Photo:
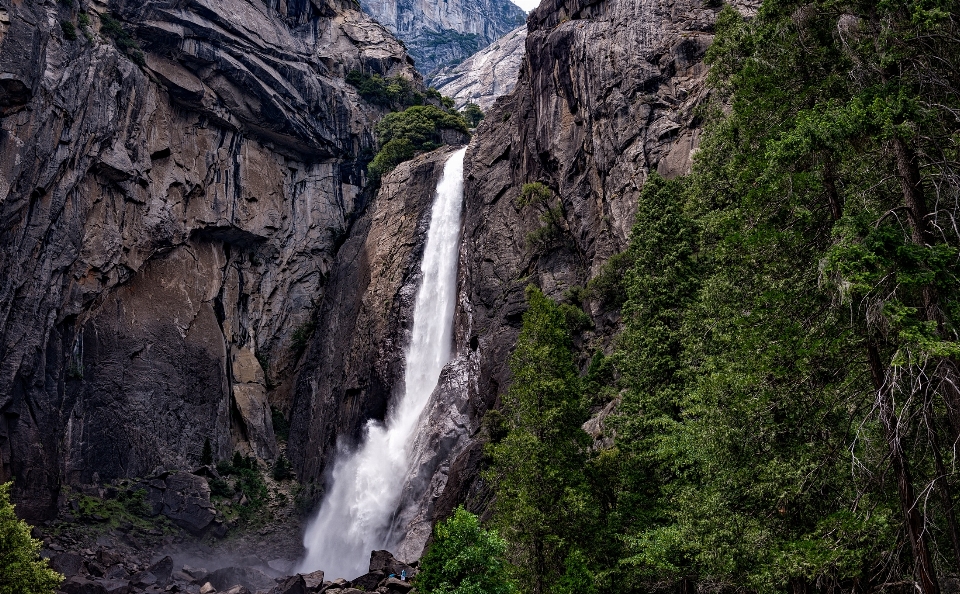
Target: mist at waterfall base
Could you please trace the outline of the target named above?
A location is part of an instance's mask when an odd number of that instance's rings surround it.
[[[438,382],[440,372],[451,356],[452,327],[456,294],[456,278],[463,192],[464,148],[453,153],[446,162],[435,195],[421,267],[422,279],[415,301],[411,341],[406,355],[404,388],[401,396],[392,403],[384,423],[368,420],[360,445],[353,451],[339,449],[334,463],[331,482],[317,515],[308,527],[304,539],[306,554],[300,568],[303,572],[323,570],[327,576],[351,578],[367,573],[370,551],[382,549],[392,550],[398,537],[389,533],[406,475],[410,469],[410,449],[419,428],[421,414]]]

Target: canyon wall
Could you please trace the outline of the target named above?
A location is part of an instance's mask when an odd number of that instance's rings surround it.
[[[461,501],[478,514],[489,511],[489,491],[481,477],[483,438],[478,418],[495,405],[510,382],[508,363],[518,335],[526,305],[524,288],[533,283],[557,301],[570,301],[569,289],[585,286],[611,256],[626,248],[641,187],[652,171],[671,178],[689,171],[701,124],[697,109],[707,99],[705,53],[711,42],[718,6],[696,0],[546,0],[530,15],[519,81],[513,92],[498,99],[480,125],[468,151],[465,168],[465,212],[460,271],[461,302],[457,323],[457,358],[449,370],[462,369],[463,407],[472,410],[474,435],[461,434],[445,450],[460,453],[446,463],[445,481],[430,493],[423,508],[431,521],[448,516]],[[589,299],[583,304],[594,325],[578,339],[585,352],[606,348],[618,323],[617,312],[605,311]],[[545,192],[521,197],[530,182]],[[738,1],[736,7],[748,13],[758,3]]]
[[[411,56],[415,57],[417,69],[429,79],[438,68],[452,66],[491,44],[524,23],[526,16],[523,10],[508,0],[360,0],[363,9],[386,27],[404,43]]]
[[[82,2],[0,0],[0,271],[0,482],[15,477],[14,496],[21,514],[35,519],[52,513],[59,488],[197,465],[206,439],[219,459],[237,450],[270,459],[277,451],[269,406],[289,409],[291,384],[275,386],[279,378],[291,377],[338,249],[362,204],[366,182],[362,158],[374,149],[373,125],[383,112],[361,100],[343,78],[352,68],[419,79],[399,42],[349,2],[336,0],[185,0]]]
[[[475,103],[484,111],[489,110],[500,96],[510,93],[516,86],[525,51],[527,29],[524,25],[512,31],[454,67],[445,67],[433,75],[431,82],[442,95],[451,97],[455,102],[457,108],[461,109],[468,103]]]

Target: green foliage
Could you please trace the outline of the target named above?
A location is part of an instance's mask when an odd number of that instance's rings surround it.
[[[553,196],[552,190],[547,186],[540,182],[523,183],[520,196],[515,200],[515,204],[518,209],[523,208],[529,205],[534,205],[548,202]]]
[[[16,517],[9,495],[11,483],[0,484],[0,594],[52,594],[64,579],[62,575],[50,569],[46,561],[39,557],[41,542],[30,537],[30,525]]]
[[[315,317],[312,313],[309,318],[301,324],[295,329],[291,338],[291,349],[295,359],[299,359],[306,350],[310,340],[316,329],[316,321]]]
[[[394,108],[402,108],[423,103],[423,95],[416,91],[411,81],[401,76],[397,76],[385,78],[378,74],[367,74],[357,70],[351,70],[346,77],[346,82],[357,88],[359,94],[368,101],[378,105]]]
[[[209,438],[206,438],[204,442],[201,456],[200,461],[201,466],[209,466],[213,464],[213,457],[212,446]]]
[[[469,103],[464,106],[462,113],[463,117],[471,128],[476,128],[481,120],[485,117],[483,112],[477,104]]]
[[[108,14],[100,14],[101,30],[99,31],[114,41],[115,45],[135,63],[139,66],[145,66],[145,60],[144,55],[138,43],[123,26],[121,22]]]
[[[542,593],[565,572],[565,560],[570,551],[588,535],[583,526],[589,525],[592,506],[582,473],[590,440],[581,427],[587,416],[580,394],[580,380],[573,360],[571,339],[565,310],[533,287],[527,289],[529,305],[510,365],[513,376],[511,387],[504,396],[504,412],[508,433],[500,442],[488,446],[493,463],[488,475],[496,486],[496,524],[508,542],[508,558],[513,566],[512,573],[523,591]]]
[[[468,133],[467,124],[459,114],[447,112],[433,105],[411,106],[404,111],[387,114],[376,126],[377,135],[381,148],[369,166],[370,175],[376,179],[390,171],[398,164],[411,158],[418,153],[435,149],[443,144],[442,133],[445,129]]]
[[[421,561],[420,571],[414,579],[417,589],[425,594],[509,594],[516,591],[509,579],[503,558],[507,546],[495,531],[482,529],[478,518],[460,506],[455,511],[453,516],[436,526],[434,542]]]
[[[211,490],[211,496],[214,497],[226,498],[232,496],[234,489],[227,481],[221,478],[214,478],[209,481],[209,485]]]
[[[960,549],[953,500],[959,483],[953,446],[958,440],[960,333],[960,224],[960,138],[955,114],[960,112],[957,1],[835,1],[766,2],[749,21],[729,7],[721,11],[709,57],[715,101],[704,109],[708,122],[690,177],[669,181],[651,175],[641,193],[629,247],[588,284],[589,297],[621,310],[623,326],[610,357],[596,351],[583,378],[575,370],[557,375],[543,358],[518,367],[503,407],[511,430],[492,450],[498,520],[523,590],[649,592],[670,589],[731,592],[880,591],[901,583],[930,594],[935,582],[960,571]],[[606,445],[580,451],[576,464],[564,465],[539,450],[534,421],[517,422],[517,405],[560,392],[601,406],[617,396],[615,413],[604,419]],[[552,322],[535,325],[570,330],[569,312],[555,305]],[[516,354],[530,362],[531,345],[526,318]],[[556,509],[573,510],[580,533],[571,531]],[[545,477],[533,486],[523,480],[535,474]],[[552,505],[536,498],[550,491]]]
[[[275,461],[272,473],[273,478],[278,481],[283,481],[288,480],[294,477],[291,464],[282,453]]]
[[[275,435],[279,440],[286,441],[289,439],[290,429],[290,423],[284,413],[280,409],[275,406],[271,406],[271,416]]]
[[[71,21],[67,20],[62,20],[60,23],[64,38],[71,41],[77,39],[77,35],[75,26]]]

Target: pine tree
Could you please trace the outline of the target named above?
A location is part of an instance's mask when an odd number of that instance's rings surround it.
[[[200,463],[203,466],[209,466],[213,464],[213,459],[212,446],[209,438],[206,438],[204,442],[203,447]]]
[[[587,417],[581,398],[579,376],[573,360],[571,340],[564,310],[534,286],[527,289],[529,307],[523,317],[523,326],[510,365],[513,376],[511,386],[504,396],[504,414],[509,431],[504,439],[490,447],[493,462],[488,477],[494,481],[496,496],[495,523],[508,542],[508,557],[514,567],[518,584],[523,590],[536,594],[543,594],[565,572],[565,560],[578,543],[589,536],[593,508],[583,473],[590,438],[581,427]]]
[[[63,576],[49,568],[45,560],[40,559],[39,554],[41,542],[30,537],[30,528],[27,523],[17,518],[9,497],[10,483],[0,485],[0,594],[52,594],[63,580]]]

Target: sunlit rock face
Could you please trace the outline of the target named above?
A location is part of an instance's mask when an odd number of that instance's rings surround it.
[[[409,53],[416,61],[416,68],[429,79],[438,68],[453,66],[499,39],[525,22],[526,15],[523,10],[508,0],[360,0],[364,10],[403,41]]]
[[[15,496],[22,514],[38,518],[50,512],[62,484],[83,484],[195,465],[208,438],[218,459],[237,450],[270,459],[278,452],[269,407],[289,408],[290,378],[329,273],[335,252],[361,203],[366,180],[359,158],[374,148],[373,125],[383,112],[364,103],[342,78],[352,69],[420,79],[401,44],[349,1],[167,0],[113,1],[108,9],[143,51],[140,67],[102,31],[107,4],[0,1],[0,280],[0,482],[15,476]],[[60,21],[77,22],[76,40],[67,39]],[[87,11],[90,27],[81,26],[78,10]]]
[[[431,77],[431,84],[437,88],[442,95],[453,98],[458,109],[462,109],[467,103],[475,103],[484,111],[490,110],[497,98],[512,92],[516,86],[525,51],[527,29],[524,25],[512,31],[456,66],[443,68]]]

